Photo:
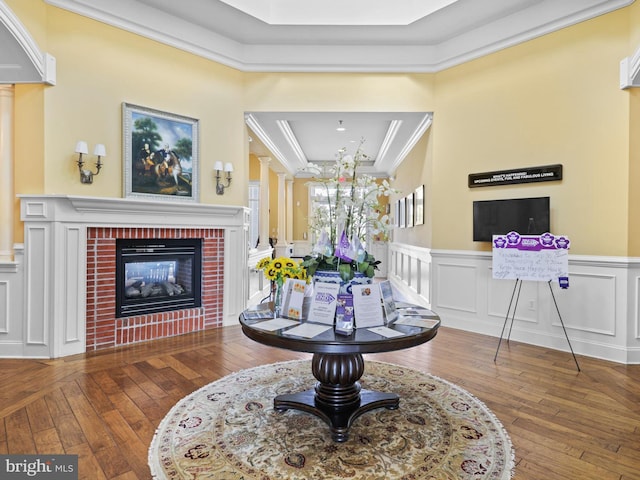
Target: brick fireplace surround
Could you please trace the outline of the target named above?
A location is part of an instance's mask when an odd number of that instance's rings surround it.
[[[246,305],[248,293],[248,236],[249,210],[243,206],[219,205],[149,199],[89,197],[64,195],[20,195],[22,220],[24,224],[24,281],[17,282],[25,287],[15,295],[24,306],[18,313],[16,340],[3,346],[7,355],[31,358],[56,358],[238,323],[238,317]],[[115,319],[115,245],[118,238],[126,239],[203,238],[201,293],[201,307]]]
[[[224,277],[224,238],[222,229],[154,228],[128,228],[90,227],[87,231],[87,284],[86,307],[86,350],[89,351],[125,345],[198,331],[221,326],[222,320]],[[201,307],[120,318],[115,318],[115,271],[116,239],[172,239],[175,238],[203,238],[202,271],[202,303]]]

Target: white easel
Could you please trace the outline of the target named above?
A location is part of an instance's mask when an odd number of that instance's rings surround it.
[[[505,318],[494,359],[496,361],[512,307],[511,322],[506,340],[509,342],[523,280],[546,281],[548,285],[563,331],[578,371],[581,371],[576,357],[571,345],[550,281],[564,278],[568,279],[568,259],[569,239],[563,236],[554,236],[550,234],[538,235],[520,235],[515,232],[511,232],[506,235],[494,235],[493,240],[493,278],[502,279],[515,279],[515,283]]]

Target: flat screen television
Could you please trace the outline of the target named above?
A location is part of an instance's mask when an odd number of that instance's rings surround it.
[[[492,241],[492,236],[509,233],[515,231],[521,234],[542,234],[550,231],[550,197],[538,197],[534,198],[528,198],[482,201],[473,201],[473,241]]]

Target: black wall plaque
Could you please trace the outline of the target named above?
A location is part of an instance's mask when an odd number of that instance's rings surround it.
[[[562,179],[562,164],[554,164],[545,166],[489,172],[469,174],[468,179],[468,188],[487,186],[491,186],[538,182],[549,181],[556,181]]]

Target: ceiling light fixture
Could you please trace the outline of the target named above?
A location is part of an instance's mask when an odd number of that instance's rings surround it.
[[[335,131],[342,132],[346,131],[346,129],[343,125],[343,121],[341,120],[339,120],[339,126],[335,129],[337,130]]]

